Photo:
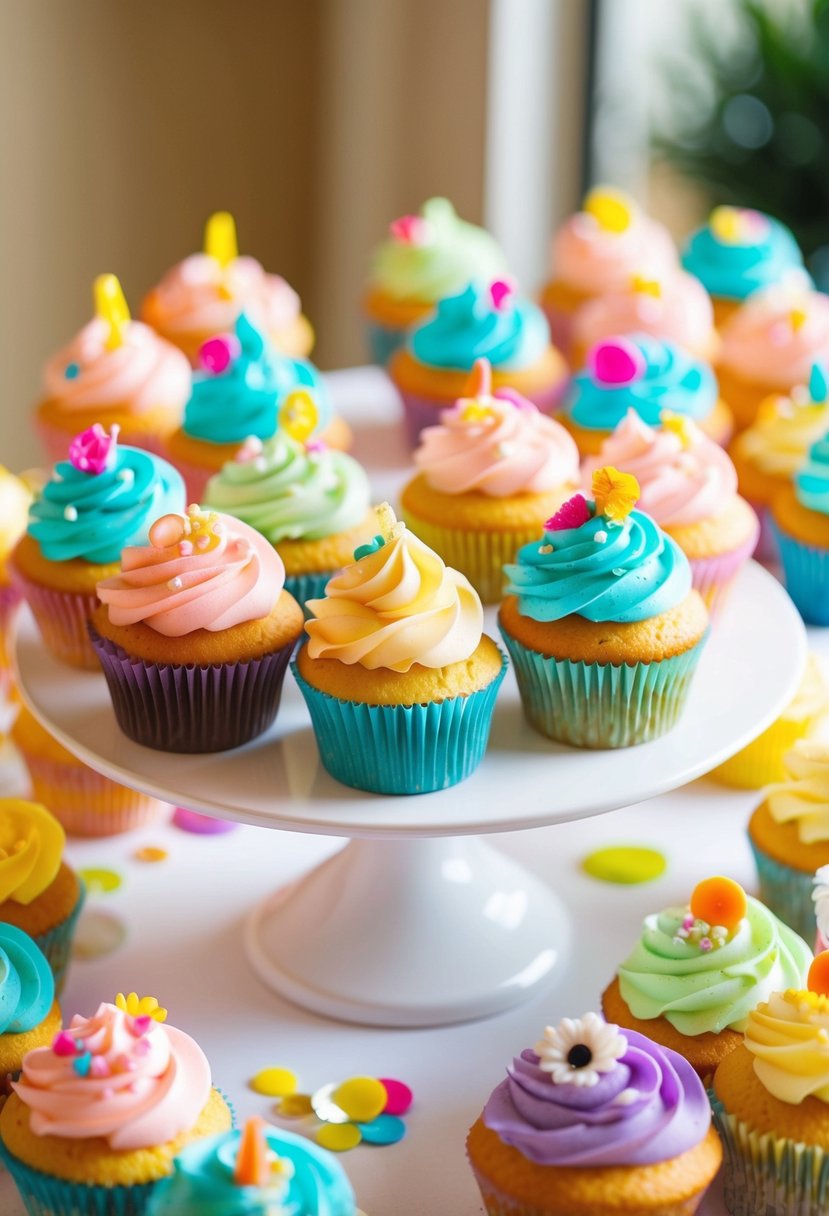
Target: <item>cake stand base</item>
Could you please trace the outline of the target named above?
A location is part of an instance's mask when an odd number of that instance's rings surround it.
[[[277,892],[254,910],[246,924],[245,945],[250,963],[268,987],[294,1003],[333,1018],[368,1025],[406,1027],[450,1024],[495,1014],[524,1001],[549,984],[554,969],[561,965],[570,947],[566,913],[550,890],[534,876],[477,837],[354,841],[301,879]]]

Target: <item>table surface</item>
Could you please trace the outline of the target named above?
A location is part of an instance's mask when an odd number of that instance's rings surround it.
[[[124,880],[117,891],[90,895],[83,919],[107,914],[124,923],[126,939],[109,957],[74,961],[62,1002],[65,1013],[88,1012],[120,990],[154,994],[170,1009],[170,1022],[192,1033],[209,1055],[216,1083],[231,1096],[239,1117],[257,1113],[272,1118],[272,1104],[246,1087],[249,1076],[275,1063],[295,1069],[304,1092],[354,1074],[397,1076],[416,1092],[405,1141],[389,1148],[360,1147],[341,1158],[367,1216],[423,1216],[423,1212],[476,1216],[483,1210],[464,1155],[464,1135],[514,1054],[536,1041],[545,1024],[598,1007],[600,993],[635,940],[644,914],[686,899],[695,882],[707,873],[725,871],[752,889],[756,881],[744,828],[758,794],[725,789],[704,778],[676,792],[593,819],[511,834],[497,840],[497,846],[554,886],[573,916],[577,949],[554,990],[498,1017],[447,1028],[409,1030],[369,1029],[332,1022],[292,1006],[264,988],[249,969],[240,944],[244,918],[256,902],[341,846],[337,839],[241,826],[227,836],[198,837],[162,823],[125,837],[68,844],[67,857],[72,866],[114,869]],[[633,843],[660,848],[669,862],[664,876],[649,884],[624,888],[594,881],[580,870],[581,859],[599,845]],[[0,1175],[0,1211],[5,1216],[25,1216],[8,1176]],[[21,773],[7,755],[0,758],[0,790],[18,790]],[[136,860],[136,851],[149,844],[167,850],[168,858],[154,865]],[[725,1216],[717,1184],[700,1210],[701,1216]],[[829,637],[811,630],[811,647],[829,660]]]

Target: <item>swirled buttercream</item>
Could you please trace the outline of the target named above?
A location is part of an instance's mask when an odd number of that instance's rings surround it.
[[[829,514],[829,436],[824,435],[811,446],[805,461],[795,476],[795,491],[797,499],[804,507],[822,514]]]
[[[51,968],[41,950],[30,936],[13,925],[0,922],[0,1034],[16,1034],[30,1031],[44,1020],[52,1008],[55,998],[54,980]]]
[[[585,304],[574,318],[573,339],[580,349],[585,349],[606,338],[618,335],[646,333],[710,358],[714,337],[714,318],[712,302],[704,287],[693,275],[675,269],[652,284],[653,291],[644,290],[632,282],[598,296]]]
[[[454,295],[441,298],[434,313],[411,331],[408,340],[409,352],[421,363],[437,368],[470,370],[477,358],[487,358],[497,369],[505,371],[526,368],[540,358],[550,346],[549,327],[543,313],[536,305],[510,291],[501,296],[493,291],[493,285],[476,280]]]
[[[801,843],[812,844],[829,840],[829,744],[816,740],[802,739],[797,741],[784,757],[784,766],[787,772],[787,780],[768,786],[765,791],[765,801],[774,820],[780,824],[793,823]]]
[[[677,266],[677,252],[667,229],[646,215],[631,198],[624,198],[628,214],[627,223],[610,226],[605,225],[593,211],[582,210],[570,217],[555,234],[552,244],[552,269],[554,277],[587,294],[596,294],[624,288],[634,273],[663,274]]]
[[[771,397],[762,404],[754,423],[737,437],[735,449],[740,457],[771,477],[792,479],[803,464],[811,446],[824,435],[829,427],[829,410],[826,402],[801,401],[793,395]]]
[[[745,1031],[745,1046],[754,1057],[753,1067],[758,1078],[769,1092],[781,1101],[797,1105],[810,1096],[825,1102],[829,1101],[829,999],[806,991],[774,992],[749,1014]]]
[[[742,301],[754,291],[776,283],[790,276],[805,286],[810,286],[810,279],[803,266],[802,254],[790,230],[778,221],[760,212],[722,207],[716,209],[707,223],[691,235],[682,252],[682,265],[700,280],[713,296]]]
[[[829,297],[819,292],[777,285],[753,293],[723,327],[719,365],[750,383],[766,385],[771,389],[787,390],[796,385],[808,383],[813,362],[829,360]]]
[[[65,840],[65,832],[58,820],[41,804],[14,798],[2,798],[0,802],[0,905],[8,900],[23,905],[30,904],[52,884],[59,871]]]

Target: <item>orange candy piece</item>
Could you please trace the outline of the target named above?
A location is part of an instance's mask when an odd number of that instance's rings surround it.
[[[809,969],[807,983],[809,991],[819,995],[829,997],[829,949],[816,955]]]
[[[711,925],[721,925],[732,931],[745,916],[747,911],[747,898],[744,890],[735,880],[722,876],[714,876],[698,883],[691,896],[690,907],[693,916]]]
[[[251,1117],[246,1121],[239,1144],[234,1171],[234,1182],[239,1185],[263,1186],[268,1182],[270,1175],[268,1156],[268,1147],[264,1132],[264,1120],[260,1117]]]

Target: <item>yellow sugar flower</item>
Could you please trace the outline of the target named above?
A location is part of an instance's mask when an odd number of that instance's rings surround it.
[[[640,295],[645,294],[657,299],[662,298],[662,285],[660,281],[642,274],[633,274],[632,281],[632,285],[634,292]]]
[[[660,416],[660,421],[664,430],[676,435],[680,441],[683,450],[687,450],[692,446],[693,438],[693,430],[689,419],[685,416],[665,409]]]
[[[152,996],[139,997],[134,991],[125,996],[120,992],[116,995],[115,1002],[117,1008],[134,1017],[147,1016],[160,1023],[166,1021],[168,1013],[167,1009],[160,1006],[158,1000]]]
[[[633,475],[621,472],[613,466],[605,466],[594,471],[592,479],[592,493],[596,506],[596,512],[612,522],[619,523],[626,519],[636,504],[640,496],[640,485]]]

